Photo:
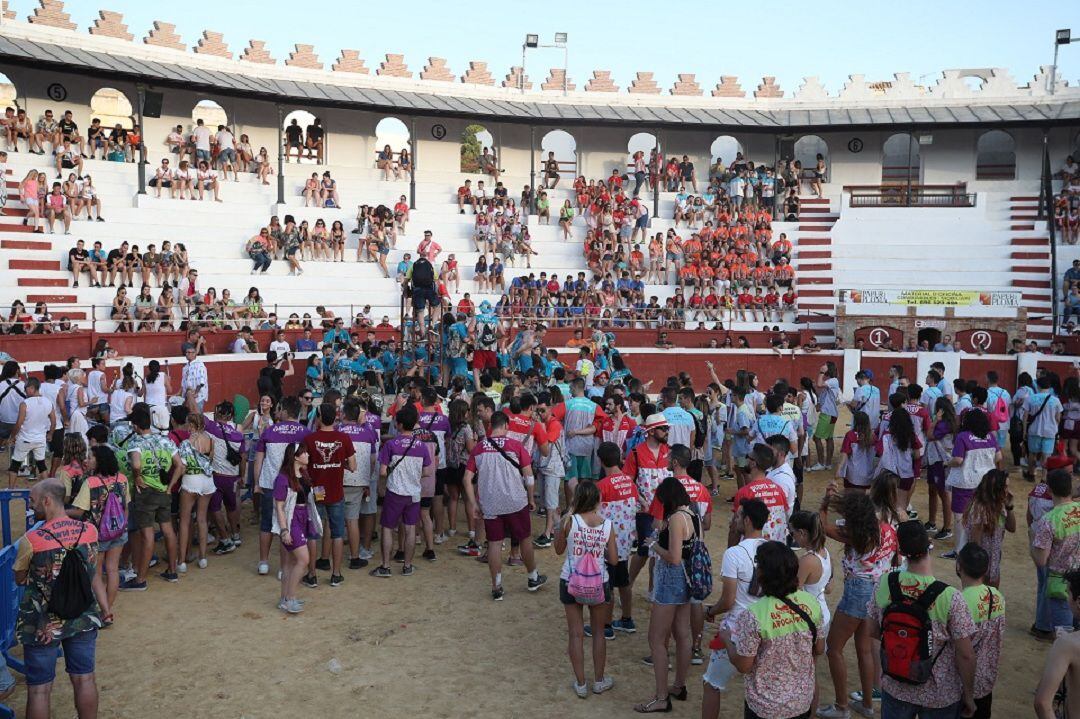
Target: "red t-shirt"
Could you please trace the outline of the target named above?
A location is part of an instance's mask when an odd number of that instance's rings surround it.
[[[355,452],[351,438],[345,433],[335,430],[319,430],[306,436],[303,443],[308,452],[308,472],[311,479],[317,501],[322,501],[328,504],[339,502],[344,499],[343,486],[343,476],[347,461]]]
[[[692,502],[696,504],[701,518],[712,513],[712,498],[708,490],[705,486],[688,475],[676,477],[686,490]],[[648,513],[658,521],[663,520],[663,506],[654,495],[649,506]]]
[[[787,534],[786,495],[783,488],[764,476],[745,485],[737,491],[733,503],[733,511],[737,511],[744,499],[758,499],[764,502],[769,510],[769,517],[762,531],[763,536],[769,540],[786,541]]]

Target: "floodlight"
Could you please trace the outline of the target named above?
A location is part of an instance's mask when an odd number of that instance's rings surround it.
[[[556,32],[555,35],[554,41],[556,45],[562,45],[566,43],[569,35],[565,32]]]
[[[1071,42],[1071,29],[1060,29],[1056,31],[1056,36],[1055,41],[1057,45],[1068,44]]]
[[[527,34],[525,41],[525,46],[529,48],[537,48],[539,44],[539,38],[538,34]]]

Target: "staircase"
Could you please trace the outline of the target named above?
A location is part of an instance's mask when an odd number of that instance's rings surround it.
[[[794,265],[796,272],[797,305],[800,317],[806,321],[806,328],[814,332],[820,344],[834,341],[835,324],[836,292],[833,279],[832,244],[830,233],[839,216],[832,211],[830,198],[803,198],[800,204],[800,217],[792,240],[794,247]]]
[[[1028,309],[1027,337],[1043,344],[1049,341],[1053,334],[1053,304],[1051,276],[1051,255],[1047,222],[1038,219],[1038,196],[1009,196],[1009,216],[1012,238],[1013,286],[1021,290],[1023,305]]]

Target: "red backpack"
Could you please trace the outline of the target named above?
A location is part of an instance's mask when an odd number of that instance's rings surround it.
[[[883,609],[881,621],[881,664],[883,673],[900,682],[916,685],[924,684],[930,679],[934,665],[944,646],[935,650],[929,611],[935,601],[949,585],[935,579],[917,599],[904,594],[901,588],[899,572],[891,572],[887,577],[891,602]]]

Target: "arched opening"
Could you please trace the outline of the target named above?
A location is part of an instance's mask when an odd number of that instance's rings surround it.
[[[216,131],[218,125],[228,125],[227,115],[222,106],[215,101],[207,99],[199,101],[194,107],[192,113],[192,120],[193,126],[201,118],[205,125]]]
[[[1014,180],[1016,176],[1016,166],[1015,141],[1009,133],[1001,130],[991,130],[980,135],[977,141],[976,180]]]
[[[285,116],[283,129],[285,136],[286,162],[293,157],[297,157],[299,163],[314,164],[320,164],[325,161],[325,147],[326,137],[321,118],[306,110],[293,110]]]
[[[19,107],[17,99],[18,93],[14,85],[5,74],[0,73],[0,113],[9,107],[16,110]]]
[[[719,161],[726,167],[730,166],[738,154],[745,152],[743,146],[735,137],[728,135],[724,135],[716,138],[710,145],[710,155],[714,164]]]
[[[119,124],[125,129],[131,129],[133,125],[133,108],[131,103],[124,93],[118,90],[105,87],[95,92],[90,101],[91,117],[100,120],[102,127],[112,128]]]
[[[544,165],[551,157],[558,163],[560,176],[574,178],[578,173],[578,163],[575,138],[567,132],[562,130],[553,130],[544,135],[541,141],[541,158],[538,164],[543,171]]]
[[[907,133],[899,133],[890,136],[884,144],[883,149],[881,180],[883,184],[917,184],[921,177],[921,162],[918,139]]]
[[[986,80],[984,78],[977,75],[964,75],[959,78],[960,80],[969,91],[974,93],[981,92],[986,84]]]
[[[656,136],[650,133],[640,132],[630,136],[627,146],[626,168],[624,170],[632,173],[634,161],[633,158],[636,153],[640,151],[644,154],[644,157],[647,163],[654,149],[657,149],[657,140]],[[659,152],[663,152],[662,147]]]
[[[377,162],[380,154],[389,146],[393,161],[400,162],[401,152],[405,152],[406,156],[410,155],[409,148],[410,132],[407,125],[401,120],[395,117],[385,117],[375,127],[376,141],[375,155],[373,159]]]
[[[481,161],[485,151],[490,155],[497,155],[493,135],[480,124],[470,124],[463,129],[461,138],[460,159],[460,172],[478,174],[484,171],[483,167],[485,163]]]
[[[817,157],[820,153],[826,164],[826,172],[824,182],[829,180],[829,151],[827,143],[820,137],[815,135],[808,135],[799,138],[794,144],[794,159],[799,162],[804,171],[812,172],[817,164]]]

